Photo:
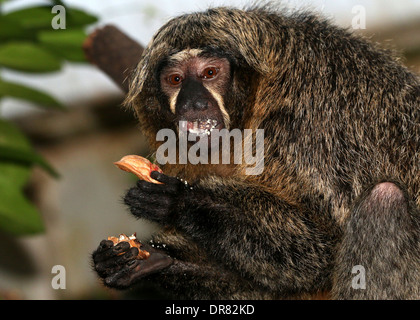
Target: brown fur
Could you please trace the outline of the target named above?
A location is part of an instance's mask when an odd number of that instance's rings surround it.
[[[209,283],[207,293],[199,294],[194,280],[183,284],[192,291],[191,297],[248,297],[248,285],[253,284],[261,297],[285,297],[314,293],[349,284],[333,280],[334,264],[340,265],[345,271],[358,261],[348,261],[344,266],[336,257],[337,248],[348,248],[342,237],[352,220],[354,204],[372,184],[382,181],[396,181],[412,204],[409,214],[416,217],[404,227],[418,228],[420,200],[420,80],[388,52],[310,13],[284,14],[273,9],[253,8],[245,11],[226,8],[215,8],[205,12],[181,16],[170,21],[157,33],[146,50],[133,78],[125,104],[136,112],[143,130],[155,150],[159,146],[154,137],[160,128],[174,128],[162,99],[156,75],[160,62],[177,51],[213,46],[230,55],[237,62],[230,93],[226,98],[226,108],[232,119],[232,128],[265,130],[265,170],[260,176],[245,176],[245,165],[169,165],[164,168],[166,174],[184,178],[196,184],[206,198],[202,203],[210,206],[218,201],[234,204],[240,211],[231,213],[244,216],[232,216],[232,224],[249,223],[249,228],[260,228],[259,232],[250,232],[246,241],[259,242],[258,233],[282,254],[276,260],[254,251],[253,267],[242,255],[242,248],[213,248],[200,232],[201,221],[190,220],[180,212],[182,223],[191,225],[191,229],[178,227],[177,236],[162,234],[155,237],[171,245],[194,243],[194,252],[206,249],[202,264],[207,260],[240,283],[232,291],[213,293],[218,290]],[[418,268],[406,286],[418,286],[420,266],[418,254],[411,253],[395,263]],[[249,229],[233,227],[222,218],[219,225],[227,233],[241,231],[245,238]],[[405,298],[420,298],[418,290],[394,296]],[[382,220],[383,225],[371,225],[386,236],[389,225]],[[176,271],[170,270],[162,276],[169,284]],[[229,239],[215,239],[219,246],[232,246]],[[301,261],[295,255],[301,247],[308,260]],[[375,254],[375,239],[369,239],[371,254]],[[397,276],[395,292],[404,291]],[[232,250],[232,254],[222,254],[219,250]],[[382,297],[376,291],[371,297]],[[420,231],[415,230],[413,235],[417,238]],[[202,205],[198,201],[190,207]]]

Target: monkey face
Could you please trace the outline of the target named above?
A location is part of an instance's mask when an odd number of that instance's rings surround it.
[[[245,38],[243,33],[255,22],[251,16],[244,15],[242,11],[234,10],[212,10],[202,15],[191,15],[174,18],[161,28],[155,35],[145,50],[139,63],[131,78],[129,93],[125,100],[124,105],[135,110],[143,132],[148,139],[152,149],[157,149],[163,142],[155,140],[157,133],[164,128],[178,132],[180,120],[189,133],[188,141],[192,135],[200,136],[216,137],[216,129],[245,129],[250,127],[247,110],[251,110],[258,99],[257,91],[260,85],[260,79],[282,63],[279,60],[272,63],[262,58],[266,52],[271,53],[271,46],[261,46],[269,32],[264,32],[264,25],[259,26],[257,33]],[[256,128],[257,121],[251,121]]]
[[[171,112],[175,117],[177,123],[181,123],[184,127],[180,128],[187,131],[190,136],[200,137],[205,136],[211,137],[212,131],[216,129],[220,130],[229,127],[230,118],[225,108],[225,95],[230,86],[231,78],[231,67],[228,59],[221,57],[209,55],[204,51],[196,49],[189,49],[177,53],[169,57],[165,62],[161,70],[159,77],[161,90],[166,97]]]

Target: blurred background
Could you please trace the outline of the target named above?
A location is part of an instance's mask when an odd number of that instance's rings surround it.
[[[81,46],[86,36],[98,27],[111,23],[144,46],[161,25],[178,14],[200,10],[216,5],[245,6],[249,1],[187,0],[74,0],[62,1],[0,0],[0,299],[114,299],[125,298],[127,294],[105,289],[91,270],[90,255],[102,239],[112,235],[136,233],[145,242],[157,228],[149,222],[133,219],[122,204],[121,197],[136,179],[116,169],[112,163],[129,154],[149,155],[149,151],[133,115],[121,108],[123,92],[104,74],[85,60]],[[290,9],[309,8],[331,18],[339,25],[351,28],[354,17],[361,12],[351,10],[361,4],[366,12],[366,29],[354,30],[370,37],[384,46],[398,51],[407,66],[416,72],[420,73],[420,0],[377,0],[363,1],[341,0],[331,1],[311,0],[305,1],[281,1]],[[50,22],[58,14],[51,14],[53,5],[62,5],[67,9],[66,30],[53,30]],[[65,289],[54,289],[52,267],[59,264],[65,268]],[[145,299],[160,297],[160,293],[146,287],[136,293],[136,297]]]

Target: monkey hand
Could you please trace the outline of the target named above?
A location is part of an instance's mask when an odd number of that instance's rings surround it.
[[[110,240],[103,240],[100,244],[96,251],[93,252],[92,257],[94,269],[107,287],[119,289],[125,289],[131,286],[146,276],[157,272],[168,267],[172,264],[173,259],[165,254],[146,244],[142,245],[150,254],[149,258],[144,260],[137,259],[138,252],[138,248],[134,247],[130,248],[129,242],[121,242],[116,245]]]
[[[163,184],[156,184],[140,180],[138,181],[136,186],[130,189],[125,196],[124,200],[125,204],[129,206],[132,214],[139,218],[143,218],[163,224],[167,224],[172,219],[175,212],[183,198],[190,189],[190,186],[177,178],[167,176],[167,175],[155,171],[150,174],[152,178],[162,183]]]

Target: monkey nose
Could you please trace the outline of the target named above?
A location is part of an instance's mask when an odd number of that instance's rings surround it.
[[[201,111],[205,110],[209,108],[209,101],[205,99],[197,99],[193,104],[193,108],[196,110]]]
[[[208,100],[202,99],[197,99],[199,100],[194,100],[188,101],[188,102],[177,106],[177,112],[182,115],[188,112],[197,112],[204,111],[208,110],[211,105],[209,104]]]

